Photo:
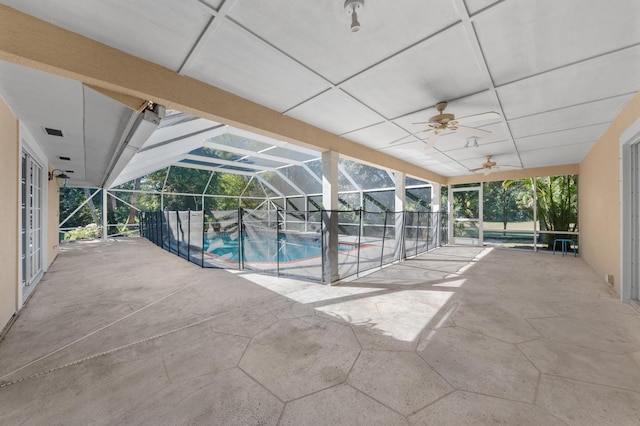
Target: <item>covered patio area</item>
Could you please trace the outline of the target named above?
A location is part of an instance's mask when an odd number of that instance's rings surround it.
[[[242,424],[318,425],[469,424],[637,424],[640,418],[640,313],[630,305],[619,301],[614,291],[578,257],[474,247],[445,247],[336,286],[324,286],[290,279],[200,268],[140,238],[66,244],[0,345],[0,423],[5,424]]]

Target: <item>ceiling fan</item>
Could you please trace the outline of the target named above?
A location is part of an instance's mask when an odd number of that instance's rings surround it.
[[[482,129],[467,126],[467,124],[483,121],[494,120],[501,116],[495,112],[490,112],[473,115],[457,119],[454,114],[444,112],[448,102],[441,102],[435,105],[438,115],[433,116],[426,122],[419,122],[411,124],[426,124],[428,128],[417,133],[434,132],[428,139],[418,139],[426,143],[426,150],[434,147],[440,135],[446,132],[450,133],[459,132],[478,137],[487,135],[492,133],[490,131]],[[390,144],[396,143],[410,136],[410,135],[391,142]]]
[[[471,169],[471,171],[475,173],[481,170],[485,176],[493,172],[497,172],[505,168],[514,169],[518,169],[519,167],[511,165],[499,165],[494,161],[491,160],[493,156],[488,155],[485,161],[480,168]]]

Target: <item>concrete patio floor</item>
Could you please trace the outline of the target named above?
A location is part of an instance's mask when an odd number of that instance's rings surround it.
[[[202,269],[143,240],[133,238],[100,243],[67,244],[41,282],[33,296],[0,345],[0,425],[115,424],[318,425],[449,425],[482,424],[547,425],[640,425],[640,314],[633,306],[619,302],[611,288],[578,257],[472,247],[446,247],[335,287],[244,273]]]

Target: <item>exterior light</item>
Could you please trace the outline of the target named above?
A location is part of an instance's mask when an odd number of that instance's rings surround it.
[[[50,181],[54,179],[54,177],[57,181],[58,187],[62,189],[62,188],[66,188],[69,178],[69,176],[65,174],[63,170],[57,169],[51,170],[53,171],[48,172],[48,180]],[[57,175],[56,172],[60,172]]]

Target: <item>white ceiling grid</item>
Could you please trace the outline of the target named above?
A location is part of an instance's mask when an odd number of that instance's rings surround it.
[[[467,175],[490,155],[498,162],[527,168],[578,163],[640,86],[640,3],[636,0],[543,0],[529,1],[507,0],[367,0],[360,15],[361,31],[349,32],[349,17],[343,9],[344,0],[305,1],[293,0],[250,1],[246,0],[136,0],[86,0],[80,3],[68,0],[0,0],[5,4],[114,47],[228,91],[371,148],[399,158],[445,176]],[[477,124],[493,133],[478,139],[479,148],[465,148],[466,136],[460,133],[442,136],[434,149],[424,150],[425,125],[415,125],[437,113],[433,104],[448,100],[447,111],[461,117],[493,111],[501,114],[500,120]],[[187,154],[186,145],[178,156],[179,144],[172,144],[177,160]],[[10,89],[3,87],[2,95],[11,97]]]

